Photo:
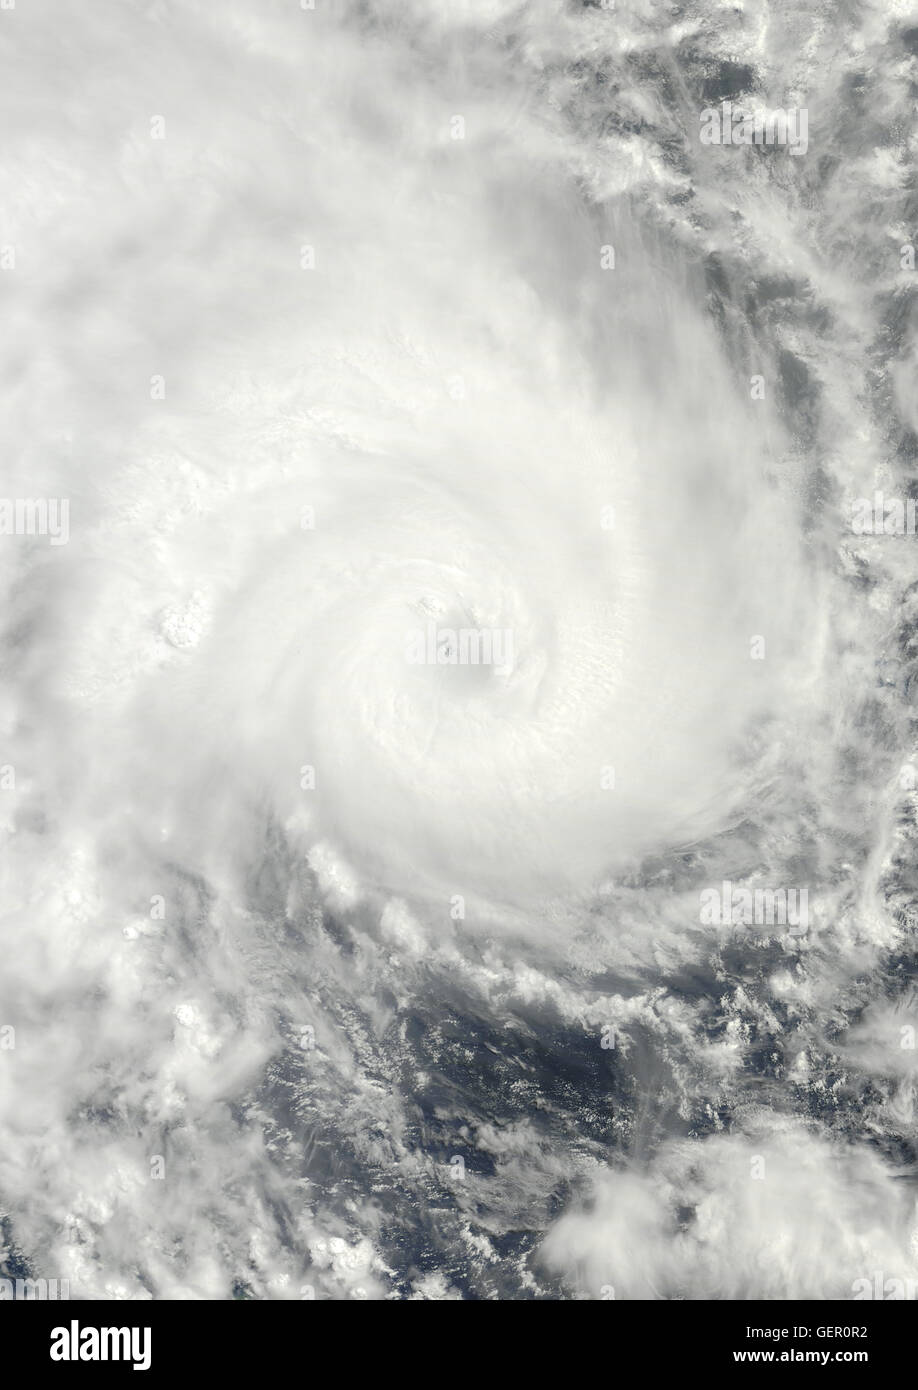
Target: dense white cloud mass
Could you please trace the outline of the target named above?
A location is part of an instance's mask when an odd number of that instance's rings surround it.
[[[82,5],[40,0],[0,13],[3,125],[0,278],[5,313],[0,812],[5,837],[0,995],[0,1193],[5,1269],[70,1279],[74,1297],[595,1298],[850,1298],[858,1278],[916,1279],[913,755],[915,535],[850,522],[857,499],[907,499],[915,462],[914,199],[908,188],[918,23],[906,6],[867,6],[849,20],[805,6],[404,0],[399,5],[283,0]],[[728,100],[758,112],[807,109],[807,147],[702,144],[701,113]]]
[[[896,1183],[869,1149],[827,1144],[797,1124],[779,1124],[758,1117],[752,1134],[717,1135],[703,1141],[683,1141],[664,1147],[645,1173],[615,1171],[597,1181],[593,1210],[566,1215],[554,1226],[542,1250],[546,1261],[572,1274],[587,1297],[714,1299],[849,1299],[864,1292],[857,1281],[864,1280],[872,1298],[878,1270],[885,1296],[893,1293],[892,1278],[918,1288],[918,1214],[913,1193]]]

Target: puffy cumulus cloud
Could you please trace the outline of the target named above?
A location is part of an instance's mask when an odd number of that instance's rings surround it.
[[[597,1176],[588,1209],[568,1211],[549,1231],[540,1254],[582,1297],[628,1299],[851,1299],[864,1292],[859,1280],[869,1281],[872,1298],[876,1271],[913,1289],[918,1278],[918,1206],[909,1185],[869,1147],[828,1139],[812,1127],[773,1116],[752,1121],[744,1132],[713,1135],[701,1141],[674,1141],[662,1147],[646,1170],[624,1168]]]

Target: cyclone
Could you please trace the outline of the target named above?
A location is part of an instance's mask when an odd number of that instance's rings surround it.
[[[294,393],[306,415],[283,425],[284,466],[265,466],[240,510],[233,497],[213,523],[246,546],[237,572],[218,595],[223,607],[195,653],[195,677],[225,710],[215,721],[222,739],[242,731],[246,782],[300,838],[339,853],[368,890],[435,897],[462,891],[498,906],[519,907],[546,895],[588,895],[608,876],[655,850],[684,846],[728,824],[739,799],[757,784],[756,740],[763,719],[791,717],[812,658],[798,499],[768,445],[768,405],[753,401],[699,313],[689,276],[673,284],[642,240],[637,216],[621,214],[618,268],[602,271],[600,219],[585,216],[560,157],[555,197],[520,194],[509,211],[486,180],[464,196],[461,224],[450,209],[475,154],[450,152],[426,186],[369,218],[377,238],[384,217],[386,254],[362,244],[367,206],[326,209],[336,236],[328,270],[310,270],[327,309],[316,325],[305,314],[291,330],[290,355],[336,364],[299,377]],[[410,650],[411,638],[432,631],[504,634],[510,660],[486,663]],[[336,349],[367,300],[379,334]],[[521,186],[534,156],[505,135],[501,153]],[[437,250],[405,265],[400,249],[414,238]],[[460,282],[463,310],[461,332],[447,307]],[[461,270],[470,236],[481,245],[472,272]]]
[[[34,1276],[84,1299],[819,1299],[916,1286],[915,680],[913,104],[918,38],[902,7],[748,4],[477,0],[121,1],[65,13],[37,3],[1,10],[0,293],[9,330],[0,383],[6,450],[0,512],[0,1296]]]

